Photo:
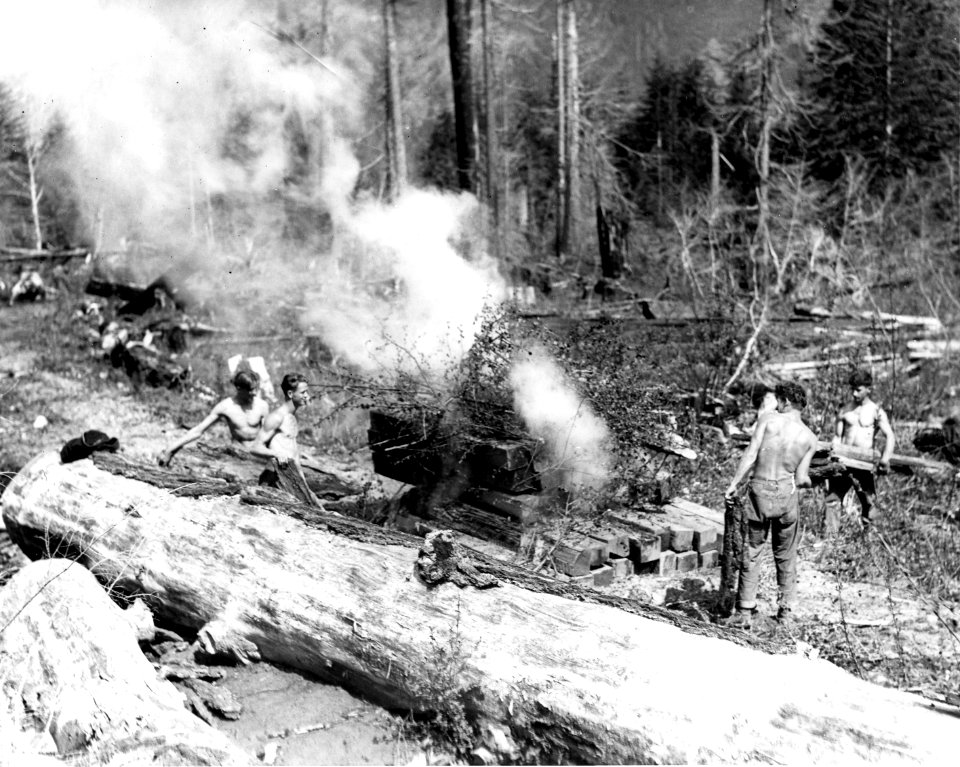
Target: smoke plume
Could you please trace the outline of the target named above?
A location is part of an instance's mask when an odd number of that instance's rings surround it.
[[[563,476],[565,485],[571,489],[577,487],[600,488],[608,479],[612,463],[609,451],[610,434],[604,422],[595,414],[588,401],[578,395],[556,362],[542,348],[536,347],[525,352],[514,364],[510,377],[515,396],[514,404],[533,436],[544,439],[550,459]]]

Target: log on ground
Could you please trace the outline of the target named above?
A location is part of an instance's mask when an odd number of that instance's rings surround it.
[[[430,710],[429,689],[456,690],[473,721],[505,725],[528,761],[549,759],[585,763],[619,763],[765,760],[781,762],[844,761],[946,762],[953,758],[956,719],[918,697],[866,683],[821,659],[765,653],[733,642],[694,633],[587,597],[588,590],[569,589],[574,599],[535,590],[507,567],[497,587],[458,586],[448,581],[429,586],[415,574],[417,554],[404,537],[292,503],[302,520],[226,497],[191,499],[98,470],[90,460],[62,465],[56,454],[43,454],[24,466],[2,497],[4,519],[12,537],[34,554],[59,547],[78,556],[100,579],[124,590],[149,595],[151,607],[172,621],[197,628],[202,645],[249,659],[262,657],[350,685],[393,707]]]
[[[33,563],[20,570],[0,592],[0,698],[4,723],[12,728],[1,760],[18,756],[20,761],[46,754],[64,759],[84,758],[82,763],[242,764],[246,761],[243,753],[222,734],[185,710],[184,698],[171,683],[161,680],[138,646],[135,626],[128,613],[113,603],[89,571],[69,560],[53,559]]]

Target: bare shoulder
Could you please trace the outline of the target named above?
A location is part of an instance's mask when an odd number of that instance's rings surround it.
[[[840,406],[838,410],[841,416],[846,415],[855,410],[859,406],[852,400],[844,400]]]
[[[283,420],[285,412],[282,407],[279,407],[267,413],[263,421],[263,427],[266,429],[275,429],[279,427]]]
[[[220,415],[230,411],[235,404],[231,398],[227,397],[218,402],[211,410],[211,414]]]

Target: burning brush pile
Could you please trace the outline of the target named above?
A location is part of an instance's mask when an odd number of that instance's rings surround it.
[[[609,426],[599,398],[592,396],[591,386],[605,387],[604,366],[589,367],[565,352],[562,344],[506,309],[490,314],[470,351],[442,387],[431,389],[409,376],[371,408],[368,436],[375,472],[412,486],[393,511],[392,523],[409,532],[420,534],[449,527],[531,559],[562,577],[601,584],[609,577],[659,569],[679,560],[686,567],[714,567],[721,539],[716,519],[690,519],[690,511],[677,509],[668,530],[664,509],[657,509],[658,521],[648,523],[638,508],[670,500],[665,461],[696,458],[696,454],[675,431],[675,422],[658,420],[650,393],[621,392],[644,416],[623,409],[624,424],[616,416]]]

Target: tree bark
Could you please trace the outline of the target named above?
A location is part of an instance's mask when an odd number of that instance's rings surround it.
[[[355,688],[396,708],[431,710],[431,690],[455,691],[472,722],[505,724],[527,761],[619,763],[763,760],[786,762],[858,759],[944,763],[954,757],[955,720],[915,696],[865,683],[828,663],[795,655],[771,655],[705,634],[747,641],[742,633],[686,619],[683,630],[656,619],[657,610],[567,585],[564,591],[578,599],[560,597],[557,582],[504,566],[493,572],[484,558],[436,547],[417,558],[409,538],[291,503],[286,509],[311,523],[221,497],[196,501],[98,470],[89,460],[62,465],[54,453],[36,457],[13,480],[2,498],[4,519],[12,537],[30,553],[58,550],[79,559],[102,581],[125,593],[141,593],[158,613],[179,624],[199,629],[201,646],[242,659],[262,658],[296,667]]]
[[[448,40],[453,88],[457,158],[457,178],[460,189],[467,191],[475,191],[475,165],[476,143],[474,131],[473,86],[470,37],[471,33],[471,0],[447,0]]]
[[[567,211],[566,205],[567,163],[568,155],[566,146],[567,138],[567,98],[564,32],[564,6],[562,1],[558,0],[557,5],[556,31],[554,46],[554,65],[556,73],[557,123],[557,189],[556,212],[556,255],[561,264],[566,258],[566,244],[565,239],[566,227],[565,218]]]
[[[483,95],[482,99],[483,109],[484,160],[485,169],[484,174],[485,184],[484,195],[489,211],[492,234],[490,238],[495,258],[499,258],[502,252],[501,244],[502,240],[500,206],[500,188],[497,177],[497,138],[494,90],[494,73],[493,56],[494,42],[491,32],[491,0],[481,0]]]
[[[565,86],[566,116],[565,124],[566,136],[566,158],[564,163],[566,174],[563,225],[563,253],[580,258],[580,197],[581,193],[580,172],[580,108],[578,34],[576,8],[573,0],[561,0],[565,8],[563,39],[562,45],[564,49],[563,61],[566,71],[564,79]]]
[[[407,175],[405,147],[403,132],[402,104],[400,91],[399,64],[397,53],[396,26],[396,0],[383,0],[382,14],[384,19],[386,87],[386,144],[388,164],[388,199],[393,200],[402,194],[406,185]]]
[[[185,710],[184,697],[168,682],[161,680],[138,646],[138,633],[129,613],[112,603],[90,572],[70,561],[55,559],[26,565],[0,592],[0,700],[5,722],[14,728],[6,734],[0,724],[0,742],[6,741],[3,757],[21,757],[10,763],[25,763],[40,751],[54,751],[62,758],[82,757],[89,764],[114,763],[243,764],[247,758],[226,737]],[[152,621],[145,627],[152,636]]]

